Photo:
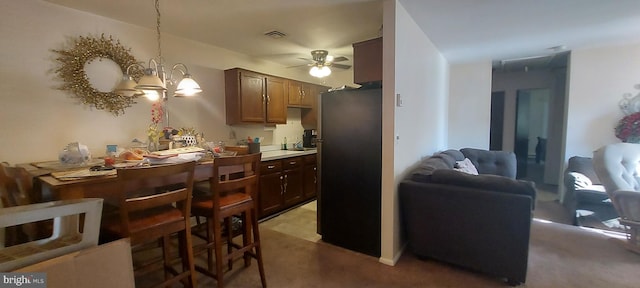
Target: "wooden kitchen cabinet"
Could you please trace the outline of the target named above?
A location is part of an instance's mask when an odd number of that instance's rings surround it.
[[[282,193],[283,189],[282,184],[283,179],[281,161],[279,160],[272,161],[261,162],[260,190],[259,191],[259,218],[281,211],[283,206],[282,197]]]
[[[303,172],[302,168],[303,162],[303,158],[299,157],[292,157],[279,160],[268,161],[262,162],[261,167],[260,187],[259,196],[259,217],[261,218],[276,213],[300,203],[304,200],[303,195]]]
[[[315,85],[313,84],[293,80],[289,80],[288,89],[288,95],[287,99],[288,101],[287,106],[291,107],[310,108],[312,104],[313,100],[311,98],[314,92],[312,91]]]
[[[313,85],[312,83],[310,90],[311,92],[310,97],[307,98],[310,104],[308,109],[302,109],[301,114],[301,122],[302,126],[306,129],[317,129],[318,103],[318,98],[320,94],[328,91],[329,87],[324,86],[320,85]]]
[[[305,200],[307,199],[311,199],[317,196],[317,158],[315,154],[313,155],[308,155],[303,157],[303,192]]]
[[[286,103],[285,96],[287,92],[287,83],[286,79],[275,77],[237,68],[225,70],[225,78],[226,122],[228,125],[250,123],[286,124]]]
[[[285,97],[287,89],[287,81],[286,79],[270,76],[266,76],[266,88],[267,92],[266,101],[266,117],[265,122],[269,123],[286,124],[287,116],[287,112],[286,101]]]
[[[303,183],[302,166],[303,162],[301,157],[293,157],[289,158],[283,159],[283,177],[284,175],[283,184],[283,203],[286,209],[287,208],[299,203],[303,201]]]
[[[382,48],[383,48],[382,37],[373,39],[353,44],[353,59],[354,83],[365,85],[375,82],[382,81],[382,57],[383,53]]]

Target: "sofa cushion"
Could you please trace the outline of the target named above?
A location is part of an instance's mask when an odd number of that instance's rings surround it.
[[[568,176],[572,177],[572,181],[570,182],[573,182],[574,189],[581,189],[586,188],[594,184],[592,182],[586,175],[578,172],[570,172],[569,171]]]
[[[430,182],[431,174],[435,171],[439,169],[452,169],[454,161],[453,159],[445,155],[445,156],[434,157],[434,156],[426,158],[422,160],[416,169],[412,172],[411,177],[412,180],[420,182]]]
[[[528,181],[524,181],[513,179],[507,177],[495,175],[473,175],[453,170],[447,170],[441,169],[433,172],[431,176],[431,183],[435,183],[459,186],[485,190],[531,196],[535,203],[535,183]]]
[[[517,163],[515,155],[513,152],[501,151],[493,151],[471,148],[464,148],[460,150],[464,156],[472,161],[480,174],[490,174],[504,176],[513,179],[516,177]]]
[[[467,158],[461,151],[453,149],[449,149],[441,152],[435,155],[447,155],[451,157],[454,161],[461,161]]]

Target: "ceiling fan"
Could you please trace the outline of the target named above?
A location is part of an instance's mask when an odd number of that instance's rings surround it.
[[[312,59],[300,58],[301,59],[311,61],[312,63],[306,65],[311,67],[309,72],[312,76],[320,78],[330,75],[331,71],[330,66],[335,68],[344,69],[348,69],[352,66],[348,65],[334,63],[339,62],[347,61],[349,59],[343,56],[335,57],[328,55],[328,50],[311,50]]]

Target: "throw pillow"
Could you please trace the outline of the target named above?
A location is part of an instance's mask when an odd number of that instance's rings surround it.
[[[574,179],[574,187],[575,189],[586,188],[592,185],[592,182],[588,177],[581,173],[577,172],[570,172],[569,175],[571,175]]]
[[[461,161],[457,161],[454,170],[474,175],[478,175],[478,172],[476,168],[473,164],[470,159],[466,158],[465,159]]]

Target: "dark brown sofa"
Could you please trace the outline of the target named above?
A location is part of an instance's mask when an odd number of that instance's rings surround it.
[[[516,180],[516,159],[514,153],[466,148],[459,150],[448,150],[424,159],[399,186],[400,207],[404,231],[407,237],[409,250],[421,257],[435,259],[499,277],[505,278],[510,285],[525,283],[527,267],[531,219],[535,201],[535,187],[532,182]],[[453,170],[456,162],[468,157],[477,169],[480,175],[473,175]]]

